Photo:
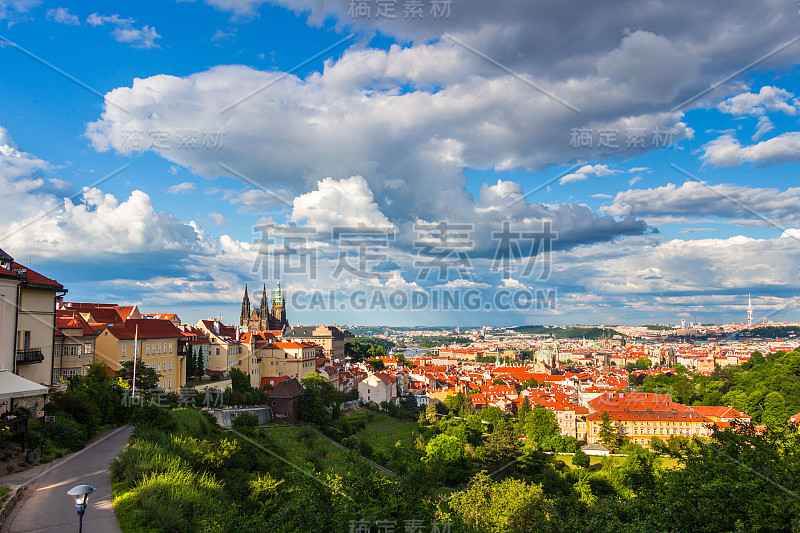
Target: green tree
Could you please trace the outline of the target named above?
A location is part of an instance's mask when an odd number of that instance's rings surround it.
[[[751,366],[761,365],[766,363],[766,360],[761,352],[755,350],[751,355],[749,362]]]
[[[154,369],[142,363],[141,358],[139,358],[136,365],[136,388],[141,391],[154,390],[160,386],[160,379],[161,375]],[[132,386],[133,376],[133,360],[122,362],[122,368],[116,372],[116,376],[123,379],[129,386]]]
[[[250,379],[248,375],[242,371],[236,368],[231,368],[229,371],[229,377],[231,380],[231,387],[233,391],[241,393],[249,392],[252,388],[250,383]]]
[[[650,368],[651,364],[650,360],[649,359],[644,357],[641,357],[636,360],[635,366],[637,370],[646,370]]]
[[[535,443],[545,449],[551,449],[555,441],[560,435],[560,429],[554,412],[549,409],[541,407],[534,407],[527,416],[524,429],[527,441]]]
[[[635,530],[648,531],[713,533],[722,531],[777,532],[796,531],[800,512],[800,501],[785,490],[796,491],[800,477],[800,457],[796,452],[800,447],[800,440],[796,430],[768,431],[761,435],[752,427],[745,426],[713,431],[709,445],[688,447],[682,462],[685,467],[663,471],[654,491],[639,496],[641,522]]]
[[[764,402],[764,410],[761,419],[762,423],[769,428],[778,428],[785,424],[789,416],[786,410],[786,403],[784,398],[779,392],[773,391],[766,395]]]
[[[385,369],[385,365],[383,361],[381,359],[375,358],[373,359],[369,359],[367,362],[373,369],[375,372],[379,372]]]
[[[602,444],[610,449],[614,450],[617,448],[618,440],[618,434],[611,420],[609,413],[604,409],[601,414],[601,423],[599,433],[600,440]]]
[[[496,482],[486,475],[480,474],[473,481],[468,489],[454,494],[450,497],[449,505],[459,522],[463,523],[463,529],[471,533],[524,533],[541,530],[543,525],[547,523],[553,502],[547,498],[540,485],[533,485],[517,479],[507,478]]]
[[[471,409],[471,406],[463,393],[459,392],[458,394],[445,398],[444,403],[451,413],[460,416],[466,416]]]
[[[650,449],[655,453],[663,453],[665,449],[665,445],[662,439],[654,435],[650,440]]]
[[[437,423],[438,418],[435,404],[432,402],[427,405],[425,412],[425,418],[428,424],[432,425]]]
[[[197,375],[195,358],[193,346],[187,344],[186,353],[186,381],[193,379]]]
[[[520,439],[512,424],[507,422],[500,424],[488,438],[482,449],[482,453],[484,462],[491,472],[511,462],[516,458],[521,447]]]
[[[196,376],[198,379],[202,378],[206,371],[205,362],[203,354],[203,350],[202,346],[198,346],[195,355],[196,359],[195,362]]]
[[[583,450],[579,449],[575,453],[572,459],[572,463],[576,466],[583,468],[588,468],[591,462],[591,458]]]
[[[517,414],[518,420],[524,423],[526,419],[532,408],[530,403],[528,397],[524,397],[522,404],[521,404]]]
[[[675,382],[672,389],[672,397],[674,401],[686,405],[691,405],[692,402],[695,395],[695,390],[694,385],[683,379]]]
[[[416,412],[418,406],[416,398],[414,394],[408,394],[405,399],[404,406],[407,411],[412,412]]]
[[[430,470],[435,478],[442,479],[445,483],[450,482],[458,482],[462,481],[464,471],[466,454],[465,453],[465,442],[455,436],[446,434],[440,434],[429,441],[425,446],[425,453],[423,457],[423,461]]]

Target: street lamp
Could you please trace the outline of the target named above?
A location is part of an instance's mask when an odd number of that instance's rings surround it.
[[[96,490],[96,489],[88,485],[79,485],[69,490],[67,494],[75,497],[76,510],[79,517],[79,533],[82,533],[82,521],[87,505],[88,496]]]

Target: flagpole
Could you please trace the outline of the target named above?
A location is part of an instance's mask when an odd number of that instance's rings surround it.
[[[138,323],[135,330],[134,349],[133,379],[132,380],[132,395],[131,393],[132,398],[135,397],[135,383],[136,373],[137,357],[138,335]]]

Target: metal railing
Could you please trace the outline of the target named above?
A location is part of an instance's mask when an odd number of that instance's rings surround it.
[[[40,363],[44,360],[44,356],[40,348],[28,348],[30,349],[18,350],[16,353],[16,364],[25,364]]]

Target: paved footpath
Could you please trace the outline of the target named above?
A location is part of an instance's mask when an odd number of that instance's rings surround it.
[[[0,485],[12,487],[27,486],[22,497],[16,504],[0,529],[4,533],[66,533],[78,531],[78,519],[73,498],[65,493],[76,485],[85,484],[92,486],[97,490],[90,496],[83,523],[83,533],[121,533],[111,502],[111,482],[108,467],[111,460],[124,448],[132,433],[132,426],[124,426],[103,433],[91,441],[84,449],[47,464],[34,467],[25,471],[0,478]]]

